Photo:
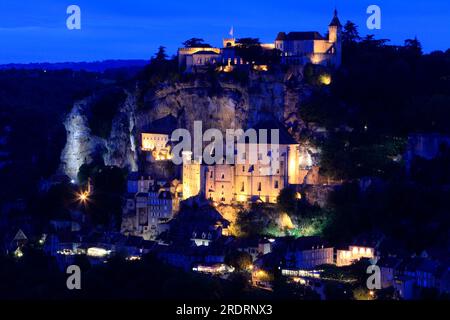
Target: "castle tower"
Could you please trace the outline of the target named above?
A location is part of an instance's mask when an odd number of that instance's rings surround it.
[[[234,34],[234,27],[231,27],[231,29],[229,33],[230,37],[226,38],[223,39],[223,48],[231,48],[236,46],[236,40]]]
[[[182,151],[183,165],[182,174],[183,196],[183,200],[199,195],[201,190],[201,166],[199,161],[192,160],[192,152],[188,151]]]
[[[342,26],[339,19],[337,15],[338,14],[336,8],[334,12],[334,16],[329,26],[329,42],[336,43],[341,42],[341,38]]]
[[[330,43],[333,43],[333,48],[334,52],[333,53],[335,56],[334,63],[336,67],[340,66],[342,58],[342,26],[338,17],[338,14],[336,9],[335,8],[334,15],[334,16],[328,28],[329,34],[329,39],[328,39]]]

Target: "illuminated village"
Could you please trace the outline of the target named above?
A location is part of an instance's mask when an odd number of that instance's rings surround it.
[[[17,261],[26,260],[29,248],[40,250],[55,261],[60,271],[81,261],[90,268],[106,268],[110,265],[149,263],[177,273],[225,283],[242,280],[243,293],[270,298],[285,290],[297,299],[404,300],[415,299],[428,290],[445,297],[450,293],[450,274],[445,256],[431,244],[418,253],[406,248],[381,228],[362,228],[364,233],[349,223],[336,223],[340,217],[334,210],[352,211],[351,207],[338,202],[343,197],[349,204],[356,200],[345,194],[346,184],[353,183],[358,196],[385,183],[377,175],[384,170],[398,168],[401,160],[413,167],[416,156],[431,159],[440,156],[439,145],[450,145],[450,140],[439,135],[409,134],[404,140],[395,138],[369,154],[383,165],[381,170],[372,163],[367,166],[377,172],[344,177],[326,171],[330,166],[338,172],[350,162],[344,159],[334,166],[330,164],[338,152],[327,145],[333,135],[364,135],[372,128],[364,117],[363,126],[344,123],[319,123],[326,112],[316,117],[297,112],[315,93],[329,95],[340,67],[345,64],[344,27],[335,9],[325,35],[318,32],[279,32],[272,43],[260,43],[251,38],[236,39],[232,30],[220,47],[214,47],[197,38],[189,39],[171,60],[167,58],[161,48],[137,84],[97,94],[76,102],[63,121],[67,139],[61,152],[58,170],[49,178],[38,181],[42,198],[53,196],[70,209],[65,215],[60,208],[38,232],[19,221],[5,237],[3,251]],[[258,139],[257,148],[279,151],[279,166],[272,171],[272,152],[257,152],[255,164],[250,161],[251,143],[233,143],[233,163],[207,164],[187,149],[182,152],[183,163],[174,165],[174,147],[178,142],[171,136],[176,129],[185,128],[192,131],[192,121],[201,120],[208,128],[233,129],[278,130],[279,141]],[[375,267],[379,270],[372,288],[367,286],[368,268]],[[355,171],[364,169],[365,155],[359,156]],[[14,202],[8,208],[20,211],[22,202]],[[114,115],[106,113],[119,100]],[[401,167],[406,176],[415,170]],[[349,148],[350,138],[340,147]],[[397,144],[407,147],[401,151],[397,151]],[[348,237],[338,237],[343,229]],[[360,224],[369,225],[371,217]],[[339,118],[340,110],[332,115]]]

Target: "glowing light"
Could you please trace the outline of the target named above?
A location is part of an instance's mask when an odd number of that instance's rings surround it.
[[[279,221],[280,219],[280,224],[283,229],[294,229],[295,227],[295,225],[293,224],[291,219],[288,214],[284,213],[283,212],[280,216]]]
[[[267,65],[254,65],[253,68],[256,72],[257,71],[267,72],[269,69]]]
[[[89,192],[87,191],[83,191],[78,194],[78,200],[84,204],[85,203],[89,201]]]
[[[107,250],[102,248],[94,247],[90,247],[92,248],[88,248],[87,253],[88,256],[95,257],[104,257],[110,254],[111,252],[111,250]]]
[[[326,85],[330,85],[331,83],[331,76],[328,74],[323,74],[319,76],[319,80],[321,84]]]
[[[314,64],[320,64],[323,60],[323,58],[321,56],[317,55],[313,55],[311,58],[311,62]]]
[[[23,257],[23,253],[21,249],[19,248],[21,247],[17,248],[14,252],[14,256],[17,258],[19,258]]]
[[[301,193],[299,192],[297,192],[295,196],[297,200],[303,199],[302,198]]]
[[[126,257],[126,260],[129,261],[137,261],[141,260],[141,257],[139,256],[130,256]]]
[[[200,265],[197,266],[192,268],[193,271],[203,273],[221,274],[224,273],[231,273],[235,271],[235,268],[224,264],[218,264],[210,266]]]

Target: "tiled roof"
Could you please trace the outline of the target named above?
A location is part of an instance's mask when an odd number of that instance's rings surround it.
[[[300,250],[298,251],[306,250],[310,250],[314,248],[322,248],[322,245],[325,249],[331,247],[327,245],[327,244],[322,238],[314,236],[310,236],[312,237],[303,237],[297,238],[292,244],[291,242],[290,249],[293,250]]]
[[[276,40],[300,41],[313,40],[324,40],[323,36],[318,32],[314,31],[311,31],[307,32],[290,32],[288,33],[280,32],[277,37]]]
[[[333,19],[332,20],[330,24],[328,25],[331,26],[335,26],[340,27],[342,26],[337,16],[337,10],[335,10]]]

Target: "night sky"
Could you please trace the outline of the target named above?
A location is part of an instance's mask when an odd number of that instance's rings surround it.
[[[144,0],[75,0],[71,2],[63,0],[0,0],[0,63],[54,62],[73,61],[90,61],[110,59],[148,59],[160,44],[166,46],[170,54],[174,54],[182,41],[195,36],[202,38],[213,45],[220,45],[223,37],[227,36],[231,26],[234,26],[236,37],[259,37],[262,42],[272,42],[279,31],[317,31],[325,33],[336,5],[342,23],[348,20],[354,21],[359,27],[362,35],[372,33],[378,37],[391,39],[393,44],[402,44],[405,39],[417,36],[423,45],[425,52],[450,49],[450,0],[411,0],[407,1],[385,0],[294,0],[248,0],[244,1],[198,0],[185,1],[171,0],[162,1]],[[366,25],[366,8],[372,4],[380,5],[382,12],[382,30],[367,30]],[[66,25],[66,9],[71,3],[81,7],[81,30],[67,30]]]

